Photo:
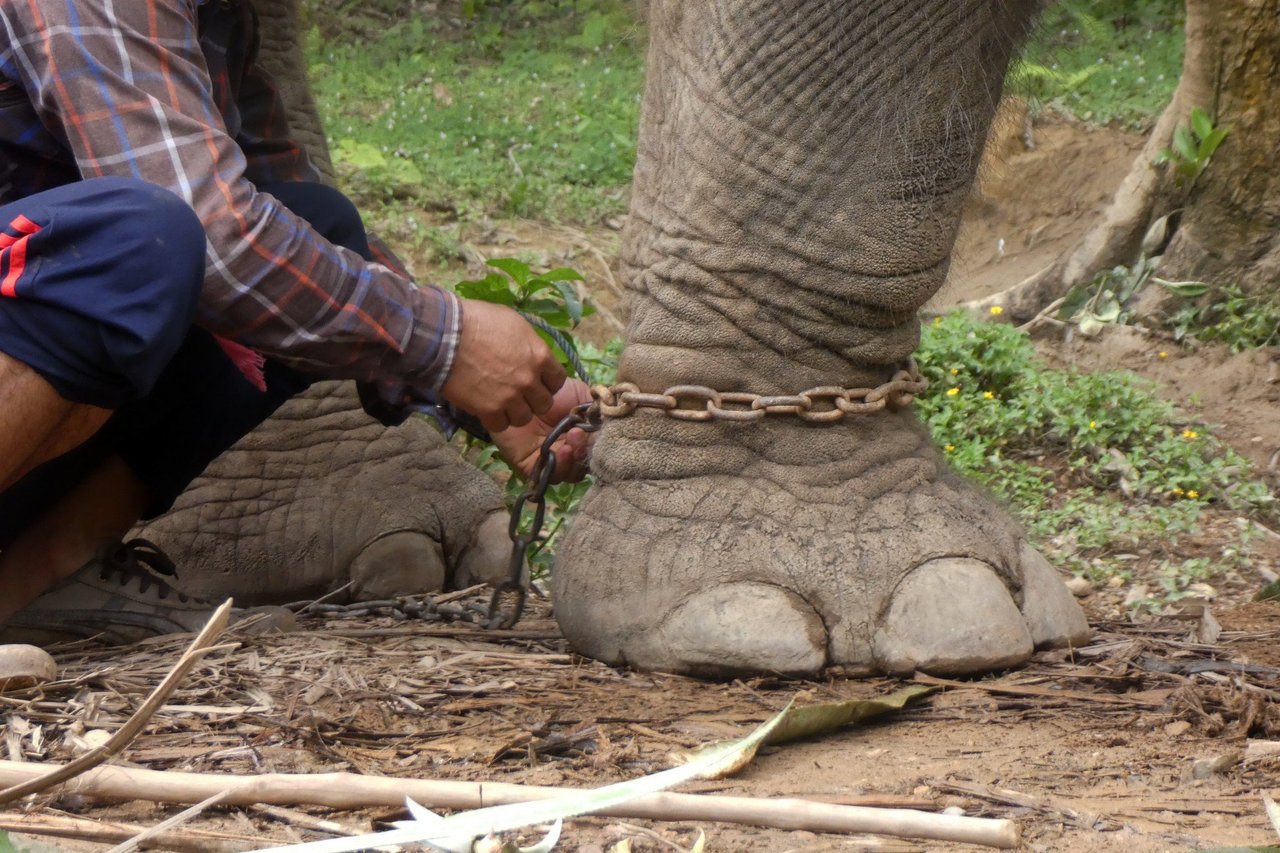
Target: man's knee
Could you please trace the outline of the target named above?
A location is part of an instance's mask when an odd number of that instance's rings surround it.
[[[113,252],[116,268],[110,280],[117,295],[127,301],[144,294],[137,292],[145,287],[149,304],[167,316],[161,325],[175,330],[173,348],[182,339],[194,316],[204,277],[206,250],[205,230],[194,210],[179,196],[161,187],[131,178],[107,177],[84,182],[90,198],[103,205],[109,216],[100,217],[94,226],[102,230],[98,238],[108,240],[119,251]]]
[[[39,260],[0,308],[0,348],[37,370],[67,399],[113,409],[148,392],[189,331],[195,313],[204,277],[206,240],[203,227],[195,213],[180,197],[162,188],[138,180],[110,177],[83,181],[33,196],[8,206],[36,225],[26,254]]]

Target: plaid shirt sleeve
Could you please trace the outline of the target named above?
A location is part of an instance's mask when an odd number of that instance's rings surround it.
[[[210,75],[198,41],[196,0],[123,0],[85,3],[81,0],[0,0],[0,20],[20,81],[46,128],[64,138],[83,177],[123,174],[166,187],[185,199],[203,221],[208,241],[206,275],[198,322],[210,331],[285,360],[313,374],[373,381],[389,400],[439,391],[452,366],[461,320],[461,306],[453,295],[434,287],[420,287],[393,271],[328,243],[268,195],[258,193],[246,175],[247,161],[237,142],[229,136],[212,98]],[[269,145],[256,153],[281,155]]]

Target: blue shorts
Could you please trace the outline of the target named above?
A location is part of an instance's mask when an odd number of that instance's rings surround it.
[[[154,496],[146,517],[162,514],[208,464],[315,379],[267,358],[265,392],[244,376],[210,334],[191,325],[205,269],[205,236],[196,214],[176,195],[143,182],[124,178],[99,178],[63,186],[0,207],[0,351],[30,366],[68,400],[110,408],[115,412],[99,432],[75,450],[42,465],[0,495],[0,551],[110,456],[120,456]],[[371,258],[365,229],[354,206],[339,191],[314,183],[284,183],[260,186],[331,241]]]

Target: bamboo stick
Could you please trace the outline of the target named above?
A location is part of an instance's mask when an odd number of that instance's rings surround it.
[[[221,805],[315,805],[342,810],[375,807],[402,807],[406,796],[430,808],[469,809],[550,798],[570,793],[577,789],[496,783],[404,779],[339,773],[304,775],[272,774],[249,776],[159,771],[105,765],[86,772],[67,783],[67,790],[89,798],[191,804],[225,790]],[[830,804],[798,799],[733,797],[663,792],[637,797],[620,806],[599,813],[608,816],[687,822],[714,821],[795,830],[836,833],[874,833],[893,836],[970,843],[1008,849],[1019,844],[1019,827],[1012,821]],[[0,784],[17,785],[54,768],[50,764],[0,761]]]
[[[46,790],[93,767],[100,765],[126,748],[142,730],[151,717],[167,700],[190,670],[209,653],[221,647],[213,645],[227,627],[232,607],[232,599],[227,599],[210,617],[206,624],[165,677],[129,719],[104,743],[65,765],[44,765],[49,769],[47,775],[29,778],[0,790],[0,805]]]

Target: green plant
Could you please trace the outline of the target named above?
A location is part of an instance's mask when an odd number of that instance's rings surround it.
[[[1160,284],[1176,295],[1189,301],[1168,317],[1167,324],[1178,341],[1189,338],[1221,342],[1236,352],[1280,343],[1280,301],[1273,296],[1248,294],[1236,284],[1217,286],[1195,281],[1173,282],[1155,279]]]
[[[1180,74],[1184,44],[1183,23],[1185,12],[1182,0],[1065,0],[1049,5],[1024,55],[1023,65],[1015,65],[1011,90],[1027,98],[1032,109],[1051,108],[1097,124],[1121,123],[1136,129],[1146,129],[1168,102]]]
[[[460,282],[454,287],[458,296],[506,305],[555,330],[555,334],[536,326],[538,332],[553,347],[572,376],[580,364],[587,374],[583,378],[593,382],[612,382],[622,342],[617,339],[602,349],[574,339],[572,331],[583,318],[595,312],[592,306],[581,298],[574,284],[583,280],[582,274],[565,266],[536,274],[525,261],[514,258],[498,258],[487,262],[495,271],[481,279]],[[549,573],[554,556],[554,544],[591,483],[588,477],[584,482],[553,485],[546,493],[546,517],[540,539],[531,545],[527,553],[532,578],[543,578]],[[503,482],[508,506],[512,506],[525,487],[524,481],[501,459],[493,445],[468,437],[465,452],[478,467]],[[521,521],[521,530],[528,530],[533,514],[531,508]]]
[[[345,187],[379,230],[386,230],[381,219],[400,214],[406,203],[468,222],[490,216],[514,216],[553,220],[592,221],[624,212],[633,164],[643,60],[642,30],[632,6],[619,0],[582,0],[578,2],[477,2],[470,19],[416,11],[412,3],[369,9],[351,2],[334,11],[314,12],[306,46],[313,87],[331,139],[335,165]],[[314,6],[335,0],[308,0]]]
[[[1215,126],[1206,111],[1199,107],[1191,109],[1189,125],[1177,125],[1172,136],[1172,147],[1164,149],[1156,156],[1155,164],[1172,163],[1177,183],[1188,186],[1194,183],[1208,167],[1214,153],[1228,134],[1230,129]]]
[[[1076,323],[1081,333],[1089,336],[1096,335],[1105,324],[1124,324],[1131,315],[1129,304],[1132,298],[1147,283],[1158,264],[1159,256],[1141,259],[1130,267],[1120,265],[1098,275],[1087,285],[1073,287],[1066,295],[1056,315],[1060,321]]]
[[[979,324],[961,311],[934,320],[925,327],[918,356],[931,388],[918,399],[919,410],[952,466],[976,479],[1009,504],[1044,551],[1061,566],[1098,579],[1130,571],[1118,554],[1147,550],[1149,562],[1197,528],[1209,508],[1220,507],[1247,514],[1274,510],[1277,502],[1266,485],[1250,476],[1248,462],[1214,438],[1206,427],[1190,423],[1137,377],[1119,372],[1085,374],[1048,368],[1039,363],[1027,335],[1006,324]]]

